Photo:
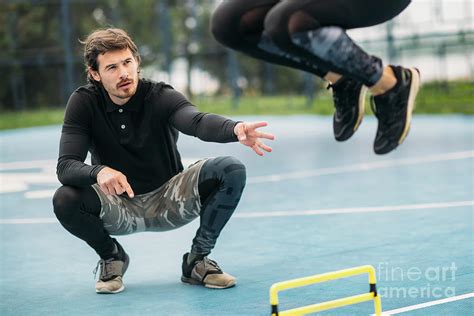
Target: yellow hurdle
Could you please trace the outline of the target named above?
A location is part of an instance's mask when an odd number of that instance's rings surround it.
[[[302,315],[336,308],[372,300],[374,301],[375,315],[380,316],[382,312],[381,301],[380,297],[377,293],[376,286],[376,276],[374,267],[369,265],[356,267],[327,273],[301,278],[280,282],[273,284],[270,289],[270,300],[272,316],[297,315]],[[368,273],[370,286],[369,293],[362,294],[324,302],[300,307],[283,311],[278,311],[278,292],[292,288],[306,286],[311,284],[324,282],[358,275]]]

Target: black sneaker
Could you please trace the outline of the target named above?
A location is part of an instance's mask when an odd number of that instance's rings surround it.
[[[122,278],[126,271],[128,267],[129,263],[129,257],[119,243],[115,241],[118,248],[118,254],[108,259],[100,259],[94,271],[95,275],[100,265],[100,272],[99,279],[96,284],[96,292],[100,294],[113,294],[118,293],[124,290],[124,286]]]
[[[342,77],[334,84],[330,84],[327,89],[332,88],[334,105],[336,110],[333,117],[333,128],[335,139],[338,141],[344,141],[350,138],[355,133],[363,119],[365,104],[365,97],[368,89],[361,83],[349,78]]]
[[[209,288],[222,289],[231,287],[236,284],[236,279],[232,276],[222,271],[222,270],[215,261],[211,260],[206,256],[202,256],[188,265],[187,260],[189,253],[183,255],[182,270],[182,275],[181,280],[182,282],[194,285],[202,285]]]
[[[412,113],[415,106],[415,101],[420,85],[420,74],[418,69],[414,68],[404,68],[400,66],[390,66],[392,69],[397,79],[397,83],[393,88],[381,95],[377,96],[371,98],[371,106],[374,113],[378,120],[378,126],[376,136],[374,143],[374,150],[376,154],[385,154],[393,150],[404,141],[410,129]]]

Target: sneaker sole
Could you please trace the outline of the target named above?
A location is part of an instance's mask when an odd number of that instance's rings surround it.
[[[96,293],[101,294],[114,294],[122,292],[125,288],[123,284],[120,288],[114,291],[113,291],[106,289],[102,289],[100,290],[96,289]]]
[[[207,284],[204,285],[205,287],[213,289],[224,289],[232,287],[234,287],[236,283],[234,282],[230,282],[224,286],[219,286]]]
[[[360,95],[359,96],[359,113],[358,118],[354,127],[353,130],[354,134],[356,132],[361,123],[365,113],[365,102],[366,96],[368,89],[366,86],[362,86]]]
[[[406,122],[404,130],[398,142],[398,145],[402,144],[405,139],[407,136],[410,129],[412,116],[412,113],[415,107],[415,100],[419,90],[420,84],[420,74],[418,69],[416,68],[409,68],[410,71],[412,75],[412,79],[410,87],[410,91],[408,103],[407,110]]]
[[[232,281],[225,285],[219,286],[220,285],[207,284],[191,278],[189,278],[182,276],[181,279],[182,282],[187,284],[194,285],[200,285],[208,288],[217,289],[222,289],[229,288],[235,286],[236,282],[234,281]]]
[[[191,278],[189,278],[182,276],[181,279],[182,282],[187,284],[194,285],[203,285],[205,284],[201,282]]]

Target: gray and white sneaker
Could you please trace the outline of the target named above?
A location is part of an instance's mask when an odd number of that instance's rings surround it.
[[[100,259],[94,271],[95,276],[100,265],[100,272],[99,279],[96,284],[95,288],[97,293],[102,294],[113,294],[121,292],[125,289],[123,282],[123,276],[128,268],[129,262],[129,257],[121,246],[117,241],[116,244],[119,250],[117,255],[111,258],[107,259]]]
[[[222,271],[216,262],[210,259],[207,256],[203,256],[188,265],[187,260],[189,253],[187,253],[183,256],[182,271],[182,275],[181,280],[182,282],[194,285],[202,285],[209,288],[222,289],[231,287],[236,284],[236,278]]]

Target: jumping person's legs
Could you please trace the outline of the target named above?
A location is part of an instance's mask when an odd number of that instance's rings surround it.
[[[331,82],[336,110],[334,117],[334,133],[337,140],[342,141],[351,137],[358,127],[363,117],[365,98],[365,86],[369,87],[374,96],[390,94],[404,95],[408,98],[389,98],[398,100],[396,107],[403,107],[402,111],[385,111],[381,108],[385,105],[387,98],[376,98],[379,123],[381,116],[384,123],[379,125],[374,149],[376,153],[386,153],[397,147],[406,137],[410,124],[411,114],[419,83],[419,73],[414,69],[407,69],[403,75],[399,67],[383,67],[381,59],[367,54],[348,37],[345,30],[354,28],[371,26],[382,23],[396,16],[408,6],[410,0],[383,2],[375,0],[308,0],[258,1],[230,0],[224,2],[216,11],[213,17],[212,29],[216,39],[225,45],[263,60],[311,72]],[[402,123],[402,128],[393,128],[392,124],[384,124],[388,121],[382,118],[389,114]],[[395,89],[398,77],[409,81],[398,85],[409,89],[409,92],[401,93]]]
[[[266,16],[264,28],[266,33],[277,46],[289,53],[314,62],[333,72],[356,79],[369,87],[374,86],[380,79],[383,73],[382,62],[380,58],[368,54],[355,44],[345,32],[348,29],[371,26],[384,22],[396,16],[409,4],[410,0],[399,0],[382,3],[378,0],[285,0],[273,7]]]
[[[288,54],[274,45],[268,37],[262,35],[264,28],[264,22],[266,15],[270,10],[274,6],[280,1],[276,0],[226,0],[220,4],[218,8],[214,11],[211,22],[211,31],[217,41],[226,46],[256,58],[272,63],[302,70],[323,77],[327,74],[326,70],[306,60]]]
[[[338,81],[332,85],[336,110],[334,117],[334,132],[337,140],[346,140],[353,134],[359,125],[363,116],[365,95],[363,85],[368,86],[374,96],[373,102],[376,108],[376,115],[379,120],[376,139],[374,143],[374,151],[378,154],[388,153],[402,143],[409,130],[414,103],[419,85],[419,72],[415,69],[405,69],[401,67],[383,67],[381,59],[368,54],[353,42],[345,31],[349,29],[374,25],[387,21],[397,15],[407,7],[411,0],[383,2],[372,0],[351,1],[347,0],[285,0],[272,8],[266,15],[264,31],[278,47],[291,55],[310,60],[314,63],[330,71],[324,78]]]
[[[211,25],[211,29],[214,36],[221,44],[231,48],[245,53],[253,57],[269,62],[298,69],[312,73],[331,82],[337,81],[341,76],[324,68],[320,65],[316,65],[314,61],[322,63],[314,58],[299,57],[303,54],[307,54],[307,52],[296,46],[288,39],[288,45],[283,45],[284,49],[280,49],[273,41],[271,37],[264,31],[264,24],[267,13],[280,1],[276,0],[229,0],[223,2],[214,12]],[[364,105],[366,89],[363,84],[355,80],[347,78],[331,86],[333,90],[334,101],[336,109],[333,126],[336,140],[341,141],[347,140],[357,129],[363,117]],[[290,52],[286,49],[293,46],[296,51]]]
[[[287,45],[282,49],[274,43],[272,39],[264,30],[264,22],[267,14],[280,0],[226,0],[215,11],[212,18],[211,29],[214,36],[221,44],[249,55],[255,58],[269,62],[298,69],[312,73],[331,82],[337,81],[341,76],[333,72],[329,72],[323,66],[314,64],[315,58],[300,58],[301,53],[306,54],[307,52],[296,46],[289,40]],[[336,112],[334,116],[334,133],[336,140],[343,141],[349,138],[357,129],[363,117],[365,95],[366,90],[360,82],[347,78],[332,86]],[[293,46],[297,52],[288,52],[287,48]]]

